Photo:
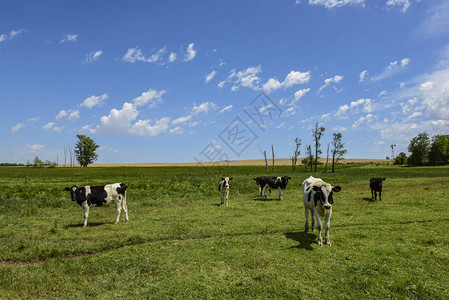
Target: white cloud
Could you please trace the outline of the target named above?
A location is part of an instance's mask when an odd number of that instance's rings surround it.
[[[169,55],[169,59],[168,57],[170,63],[171,63],[175,61],[176,61],[177,57],[177,54],[173,52],[172,51]]]
[[[13,134],[20,130],[21,129],[27,126],[25,125],[27,124],[21,123],[17,123],[16,125],[11,128],[11,133],[13,133]]]
[[[44,145],[40,144],[35,144],[29,145],[30,144],[26,145],[26,149],[28,152],[32,152],[41,151],[44,149]]]
[[[32,117],[34,118],[29,118],[27,121],[27,122],[32,123],[38,122],[37,121],[41,118],[37,117]]]
[[[173,128],[169,130],[170,133],[175,134],[180,134],[184,133],[183,127],[182,129],[179,125],[178,127]]]
[[[55,118],[57,119],[55,120],[60,120],[67,116],[68,115],[67,111],[63,110],[61,110]]]
[[[373,112],[372,100],[370,99],[358,99],[360,100],[350,102],[350,105],[345,104],[339,107],[338,111],[334,115],[340,118],[347,118],[348,116],[346,115],[349,110],[353,113],[359,113],[359,107],[362,107],[362,111],[366,113],[370,113]]]
[[[158,63],[163,64],[162,59],[163,54],[167,51],[165,46],[160,49],[149,57],[145,57],[141,50],[137,46],[134,48],[129,48],[126,53],[122,58],[123,61],[131,63],[139,62],[154,63]]]
[[[177,124],[181,124],[191,120],[192,118],[192,116],[190,115],[186,116],[183,116],[176,119],[172,121],[172,124],[176,125]]]
[[[227,106],[220,110],[219,113],[222,113],[227,112],[231,110],[232,110],[233,106],[234,105],[231,105]]]
[[[223,88],[225,83],[228,81],[225,80],[223,81],[221,81],[218,85],[218,87]]]
[[[272,90],[276,90],[282,87],[284,85],[276,79],[272,78],[271,78],[263,85],[263,89],[266,93],[270,93]]]
[[[296,103],[298,101],[307,94],[310,90],[310,88],[305,88],[307,89],[302,89],[297,91],[296,93],[295,91],[294,98],[294,102],[292,104]]]
[[[365,70],[361,72],[359,76],[359,82],[363,82],[368,72],[369,71]]]
[[[170,118],[166,117],[164,117],[157,121],[156,121],[154,125],[150,125],[150,120],[140,120],[133,125],[129,132],[134,135],[145,136],[149,135],[150,136],[156,136],[167,132],[168,128],[169,128]]]
[[[259,85],[260,79],[257,75],[262,71],[260,64],[259,66],[255,67],[250,67],[245,70],[236,72],[235,70],[232,70],[228,80],[234,82],[234,86],[230,89],[235,92],[240,86],[247,87],[255,90],[259,90],[258,83]]]
[[[185,54],[184,59],[185,62],[193,60],[196,55],[196,50],[193,49],[193,48],[195,44],[194,43],[190,43],[188,47]]]
[[[286,77],[283,83],[283,86],[288,87],[298,84],[302,84],[307,83],[310,79],[310,71],[305,72],[295,71],[291,71]]]
[[[352,126],[353,130],[354,129],[358,127],[363,123],[367,123],[371,122],[374,118],[375,116],[371,114],[367,114],[366,116],[361,116],[357,121],[356,120]]]
[[[384,90],[380,92],[378,96],[379,97],[385,96],[387,93],[387,92],[388,91]]]
[[[394,75],[409,64],[411,59],[407,58],[403,58],[400,62],[396,61],[390,62],[389,66],[386,67],[382,73],[372,77],[371,78],[372,81],[379,81]]]
[[[91,52],[85,56],[84,64],[85,63],[91,63],[97,61],[102,54],[104,52],[101,50],[97,50],[99,51]]]
[[[342,81],[343,77],[344,76],[338,75],[333,76],[335,77],[326,78],[324,81],[324,85],[320,87],[318,93],[319,93],[324,89],[330,85],[332,83],[340,83]]]
[[[213,70],[212,72],[208,74],[205,78],[205,83],[207,83],[212,80],[217,73],[217,71]]]
[[[199,105],[194,104],[194,106],[191,113],[193,114],[191,115],[196,115],[200,113],[207,113],[211,110],[215,110],[217,109],[217,105],[214,103],[209,102],[205,102]]]
[[[402,6],[402,8],[401,10],[404,14],[411,5],[410,1],[408,0],[388,0],[386,4],[387,6],[391,7]]]
[[[59,42],[62,43],[69,42],[73,42],[77,41],[77,39],[78,35],[76,34],[68,34]]]
[[[81,105],[80,106],[82,107],[91,108],[95,106],[101,105],[105,99],[108,99],[108,95],[106,92],[104,95],[98,96],[93,95],[85,99]]]
[[[314,5],[320,5],[330,9],[336,7],[341,7],[347,5],[352,5],[356,6],[357,5],[364,6],[364,0],[309,0],[309,4]]]
[[[285,126],[285,122],[283,122],[277,126],[275,127],[279,129]]]
[[[55,126],[55,123],[54,122],[50,122],[43,126],[43,128],[44,130],[59,133],[62,131],[63,127],[59,127]]]
[[[294,85],[307,83],[310,79],[311,78],[310,73],[310,71],[305,72],[295,71],[291,71],[286,77],[283,82],[281,82],[274,78],[270,78],[262,87],[263,89],[266,93],[270,93],[271,91],[276,90],[283,87],[286,88],[290,87]]]
[[[149,108],[151,108],[155,106],[162,101],[162,95],[167,91],[163,90],[158,91],[156,90],[150,89],[146,92],[144,92],[139,96],[132,100],[135,106],[140,107],[138,106],[143,106],[149,103]]]
[[[413,113],[406,119],[410,120],[419,116],[423,114],[421,113],[423,112],[417,111]]]
[[[0,34],[0,43],[9,40],[11,40],[20,34],[24,32],[24,29],[20,29],[16,30],[12,30],[9,34]]]
[[[95,129],[91,130],[92,133],[105,134],[124,134],[129,133],[131,127],[131,123],[136,119],[139,113],[134,105],[130,103],[125,102],[123,105],[121,110],[113,109],[109,112],[111,113],[107,116],[102,116],[100,119],[100,124]]]
[[[77,110],[75,111],[71,111],[68,117],[68,118],[69,121],[73,121],[79,118],[80,117],[79,115],[79,111]]]
[[[419,29],[418,30],[418,34],[428,36],[433,36],[442,34],[447,33],[447,28],[449,28],[449,1],[434,1],[435,5],[430,7],[425,13],[428,16],[424,20]]]

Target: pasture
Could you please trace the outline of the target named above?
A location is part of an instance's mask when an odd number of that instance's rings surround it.
[[[276,190],[265,200],[261,199],[253,177],[265,175],[264,167],[159,167],[147,168],[131,167],[56,169],[0,168],[0,299],[62,298],[68,299],[155,298],[272,298],[327,299],[364,298],[379,299],[392,298],[447,299],[449,292],[449,202],[447,197],[449,167],[408,168],[373,164],[369,165],[339,165],[334,173],[312,173],[333,185],[341,185],[342,191],[335,195],[330,229],[331,247],[317,245],[316,231],[305,233],[301,183],[310,173],[305,173],[302,167],[293,174],[289,166],[277,167],[275,176],[292,176],[280,202]],[[90,210],[88,226],[82,229],[83,211],[63,188],[75,185],[101,185],[123,181],[128,187],[129,224],[124,222],[124,214],[115,226],[115,207],[95,207]],[[372,201],[369,185],[370,177],[386,177],[381,201]],[[228,206],[220,206],[219,181],[224,176],[232,177]]]

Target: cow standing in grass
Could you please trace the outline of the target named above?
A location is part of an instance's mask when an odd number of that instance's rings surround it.
[[[126,185],[123,183],[115,183],[103,186],[85,186],[80,188],[76,186],[72,186],[71,188],[65,188],[66,191],[70,191],[72,200],[77,202],[84,210],[84,223],[83,227],[87,227],[87,222],[90,206],[109,206],[113,202],[115,202],[117,214],[115,224],[119,223],[119,220],[121,209],[123,209],[125,213],[125,222],[129,221],[126,199]]]
[[[224,204],[226,201],[226,206],[228,206],[228,199],[230,187],[229,182],[233,178],[226,177],[224,178],[221,179],[223,180],[219,183],[218,190],[220,191],[221,197],[221,204]]]
[[[288,181],[288,180],[292,178],[288,176],[279,177],[268,176],[264,177],[258,177],[254,179],[259,185],[259,189],[261,192],[261,197],[266,199],[267,198],[267,194],[266,192],[267,188],[270,189],[270,196],[271,194],[271,189],[278,189],[279,191],[279,200],[283,200],[283,192],[286,188]]]
[[[322,242],[321,231],[323,226],[320,217],[325,217],[324,230],[325,228],[325,242],[329,247],[331,244],[329,234],[330,224],[330,220],[332,212],[333,197],[333,193],[341,190],[340,186],[333,187],[321,179],[310,176],[310,177],[305,180],[302,185],[303,189],[303,198],[305,213],[305,232],[309,230],[308,223],[308,211],[311,210],[312,220],[312,232],[314,229],[314,221],[316,221],[318,232],[318,245],[322,246]]]
[[[377,191],[379,194],[379,199],[381,202],[382,185],[382,181],[385,181],[386,179],[387,178],[382,178],[378,177],[380,178],[371,178],[370,181],[370,186],[373,200],[377,200]]]

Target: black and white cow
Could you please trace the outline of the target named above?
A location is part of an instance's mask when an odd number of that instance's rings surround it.
[[[125,222],[129,221],[126,199],[126,185],[123,183],[115,183],[102,186],[87,186],[81,187],[73,186],[70,188],[65,188],[66,191],[70,191],[72,200],[77,202],[84,210],[84,227],[86,227],[90,206],[109,206],[113,202],[115,202],[117,213],[115,224],[119,222],[120,214],[122,207],[125,213]]]
[[[305,180],[302,185],[303,189],[303,198],[305,213],[305,232],[309,230],[308,223],[308,211],[311,210],[312,222],[312,232],[314,229],[314,221],[316,220],[318,231],[318,244],[322,247],[322,242],[321,231],[323,227],[320,216],[325,218],[324,228],[325,230],[325,243],[329,246],[331,246],[330,238],[329,236],[330,220],[332,212],[333,197],[333,193],[341,190],[340,186],[333,187],[321,179],[310,176],[310,177]]]
[[[387,178],[383,178],[379,177],[380,178],[371,178],[370,181],[370,186],[373,200],[377,200],[377,192],[379,192],[379,199],[381,202],[382,185],[382,181],[385,181],[386,179]]]
[[[228,199],[230,187],[229,182],[233,178],[226,177],[224,178],[221,179],[223,180],[219,183],[218,188],[219,192],[220,190],[221,198],[221,204],[224,204],[226,200],[226,206],[228,206]]]
[[[269,188],[270,190],[270,195],[271,193],[271,189],[279,189],[279,200],[283,200],[283,192],[286,188],[288,181],[288,180],[292,178],[288,176],[278,177],[266,176],[268,177],[258,177],[258,180],[254,179],[259,183],[259,188],[261,192],[261,197],[266,199],[267,198],[266,189]]]

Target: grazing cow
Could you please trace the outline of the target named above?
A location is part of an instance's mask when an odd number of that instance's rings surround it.
[[[260,177],[258,178],[260,179],[255,181],[259,183],[259,188],[261,191],[261,197],[266,199],[267,198],[266,189],[269,188],[270,190],[270,195],[271,193],[271,189],[279,189],[279,200],[283,200],[283,192],[286,188],[288,181],[288,180],[292,178],[288,176],[278,177],[266,176],[268,177]]]
[[[377,200],[377,192],[379,192],[379,199],[381,202],[382,185],[382,181],[385,181],[386,179],[387,178],[382,178],[378,177],[380,178],[371,178],[370,181],[370,186],[373,200]]]
[[[325,217],[325,222],[324,226],[325,232],[325,242],[329,247],[331,244],[329,236],[330,220],[332,212],[333,196],[333,192],[338,192],[342,189],[339,185],[334,187],[320,179],[311,176],[305,180],[302,185],[303,189],[303,198],[305,213],[305,232],[308,232],[308,211],[311,210],[312,220],[312,232],[314,229],[314,221],[316,220],[318,231],[318,245],[322,246],[322,239],[321,235],[322,225],[320,217]]]
[[[226,199],[226,206],[228,206],[228,197],[230,188],[229,181],[233,179],[232,178],[226,177],[224,178],[221,179],[223,180],[219,183],[218,190],[220,191],[221,197],[221,204],[224,204]]]
[[[122,183],[115,183],[107,185],[103,186],[86,186],[80,188],[76,186],[69,188],[65,188],[66,191],[70,191],[71,195],[72,201],[76,201],[84,210],[84,224],[83,228],[87,226],[87,222],[89,211],[89,209],[92,205],[97,206],[109,206],[113,202],[115,202],[117,213],[115,224],[119,222],[120,214],[122,207],[125,213],[125,221],[128,222],[129,221],[126,200],[126,185]]]

